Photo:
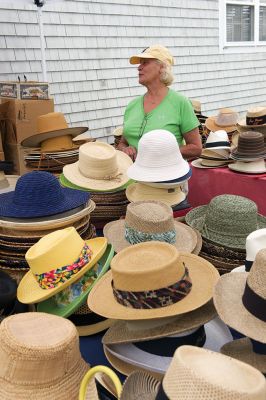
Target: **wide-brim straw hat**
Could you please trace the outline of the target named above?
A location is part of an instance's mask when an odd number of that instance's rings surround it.
[[[98,238],[92,239],[85,241],[91,250],[92,254],[91,258],[88,264],[87,264],[69,279],[58,286],[45,290],[40,287],[32,272],[30,271],[23,277],[18,287],[17,296],[20,302],[28,304],[35,303],[48,299],[71,284],[83,276],[85,272],[92,268],[105,252],[107,245],[107,239],[98,237]]]
[[[202,258],[196,255],[177,251],[175,247],[167,243],[155,241],[133,245],[119,252],[113,259],[111,265],[111,271],[107,272],[97,283],[93,288],[88,297],[88,306],[94,312],[107,318],[127,320],[135,320],[160,318],[182,314],[196,309],[207,303],[212,297],[213,288],[219,277],[218,273],[214,266]],[[131,263],[131,267],[127,264],[125,271],[116,271],[115,274],[120,280],[126,279],[121,276],[125,273],[127,276],[127,283],[128,291],[134,283],[135,288],[134,292],[139,291],[140,285],[145,286],[145,291],[155,289],[154,274],[167,274],[167,279],[169,283],[170,271],[173,271],[172,266],[179,264],[186,265],[188,269],[192,284],[190,292],[178,302],[170,305],[157,308],[139,309],[122,305],[115,298],[112,285],[114,286],[112,268],[121,268],[121,261]],[[149,256],[150,264],[148,269],[143,270],[139,263],[143,264],[144,260]],[[159,257],[158,262],[154,262],[151,266],[151,256],[154,251],[154,258]],[[167,265],[168,274],[165,270]],[[165,257],[161,258],[164,253]]]
[[[200,158],[199,159],[193,160],[191,163],[194,167],[203,169],[218,168],[227,167],[228,165],[228,161],[209,161],[209,164],[207,160],[202,161],[204,160]],[[205,165],[201,162],[203,162],[205,161]],[[208,164],[210,165],[207,165]]]
[[[151,200],[155,200],[160,201],[168,205],[172,206],[180,203],[185,200],[186,194],[181,190],[180,186],[175,188],[167,189],[160,188],[154,187],[149,186],[142,183],[133,183],[126,188],[126,196],[130,202],[142,201]]]
[[[251,400],[264,400],[266,393],[266,385],[264,376],[257,370],[249,365],[216,352],[192,346],[181,346],[177,350],[163,380],[162,384],[149,374],[137,371],[133,374],[125,381],[121,395],[119,400],[155,400],[159,398],[167,398],[173,400],[186,399],[193,400],[197,400],[201,398],[205,400],[244,400],[245,398]],[[161,397],[157,396],[160,391]]]
[[[65,305],[59,305],[55,302],[53,296],[44,301],[39,303],[37,306],[37,311],[44,312],[52,314],[63,317],[67,317],[72,314],[85,302],[90,291],[96,282],[106,273],[109,268],[111,260],[114,255],[114,251],[113,247],[109,244],[106,249],[104,253],[97,263],[97,278],[89,285],[86,284],[86,289],[76,298],[70,303]]]
[[[253,107],[247,110],[246,117],[238,121],[238,122],[237,126],[241,128],[250,128],[254,129],[255,128],[266,127],[266,107],[264,106],[260,106],[256,107]]]
[[[229,169],[233,170],[234,171],[249,174],[257,174],[266,173],[266,167],[264,159],[260,159],[262,160],[247,162],[241,161],[237,161],[234,163],[228,165]]]
[[[209,130],[214,132],[220,130],[224,130],[229,133],[235,131],[237,122],[238,115],[234,110],[227,108],[226,108],[219,110],[219,111],[217,115],[208,117],[205,122],[205,125]]]
[[[266,373],[266,354],[262,354],[256,353],[253,350],[252,344],[249,338],[245,337],[245,338],[238,339],[231,342],[225,343],[220,350],[221,353],[246,363],[254,367],[260,371],[264,374]]]

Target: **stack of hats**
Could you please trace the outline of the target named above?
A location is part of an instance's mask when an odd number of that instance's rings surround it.
[[[130,157],[126,154],[116,149],[112,146],[106,143],[97,141],[83,144],[79,149],[79,159],[77,163],[66,165],[63,169],[63,173],[60,177],[61,184],[70,188],[86,191],[90,191],[91,197],[96,204],[96,208],[91,217],[93,222],[97,228],[102,228],[106,223],[119,218],[125,215],[128,202],[125,193],[125,188],[131,183],[126,173],[127,169],[132,163]]]
[[[174,135],[170,132],[165,130],[154,130],[143,135],[139,142],[137,156],[135,162],[128,168],[127,173],[130,178],[138,182],[130,185],[126,190],[126,196],[130,202],[149,200],[158,200],[166,204],[171,206],[174,211],[184,210],[190,208],[187,198],[187,183],[192,173],[188,162],[183,159],[177,142]]]
[[[245,118],[238,121],[237,125],[237,129],[238,133],[235,133],[232,139],[233,145],[237,145],[238,138],[240,133],[247,131],[254,131],[262,133],[264,136],[264,140],[266,143],[266,109],[265,105],[263,106],[253,107],[247,110]]]
[[[201,102],[198,100],[194,99],[190,99],[192,105],[196,116],[197,116],[198,120],[200,124],[198,128],[199,128],[199,132],[201,136],[202,141],[202,145],[204,145],[206,141],[208,135],[207,134],[205,126],[205,122],[207,118],[206,116],[202,115],[201,110]]]
[[[79,233],[85,240],[95,236],[95,228],[90,221],[90,214],[95,207],[94,201],[91,201],[89,193],[83,192],[61,187],[58,181],[53,174],[42,171],[34,171],[21,176],[18,180],[14,191],[6,193],[0,194],[0,269],[3,269],[19,281],[29,268],[25,258],[26,251],[43,236],[56,229],[71,226],[75,226]]]
[[[58,112],[53,112],[37,117],[37,134],[24,139],[21,144],[23,147],[34,148],[33,151],[25,156],[25,160],[26,166],[30,169],[47,171],[57,173],[61,173],[64,165],[78,161],[78,150],[81,143],[84,143],[84,137],[80,137],[79,141],[73,142],[72,139],[75,138],[88,130],[88,127],[75,127],[69,128],[65,118],[63,114]],[[85,140],[93,140],[88,138]]]
[[[207,139],[200,158],[192,161],[192,166],[199,168],[213,168],[222,167],[227,165],[233,161],[229,159],[230,153],[230,144],[228,136],[226,130],[219,130],[214,132],[210,132]]]
[[[111,268],[93,288],[88,297],[88,305],[91,310],[100,315],[117,320],[103,337],[104,348],[106,356],[115,368],[127,375],[134,370],[141,369],[152,371],[155,376],[164,374],[174,352],[177,347],[189,343],[198,346],[205,346],[217,350],[232,337],[228,329],[219,319],[212,320],[216,315],[212,300],[213,288],[219,278],[219,274],[213,265],[197,255],[178,251],[176,247],[170,244],[156,241],[152,241],[128,246],[115,255],[111,262]]]
[[[213,198],[208,205],[196,207],[187,214],[185,218],[187,224],[193,228],[197,229],[202,235],[202,248],[199,256],[201,256],[215,265],[221,274],[229,272],[234,268],[244,264],[246,253],[246,239],[249,234],[254,231],[266,227],[266,217],[259,215],[256,203],[246,197],[225,194]]]
[[[114,138],[114,146],[117,150],[117,146],[118,146],[123,135],[123,127],[118,127],[116,128],[115,128],[112,134],[113,134]]]
[[[237,130],[237,126],[238,114],[232,109],[228,108],[224,108],[220,110],[219,111],[217,115],[208,117],[205,122],[205,125],[208,130],[214,132],[218,130],[224,130],[227,132],[229,140],[231,143],[233,133]]]
[[[264,159],[266,158],[266,151],[264,143],[264,137],[262,133],[254,131],[241,132],[238,139],[238,143],[237,147],[233,149],[231,153],[231,158],[236,161],[228,167],[234,171],[245,173],[257,174],[266,172],[266,168]]]

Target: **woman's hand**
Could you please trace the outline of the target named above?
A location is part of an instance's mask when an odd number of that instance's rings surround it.
[[[123,135],[117,147],[118,150],[122,151],[128,155],[132,160],[134,162],[136,158],[137,154],[137,151],[135,147],[131,146],[129,146],[125,138],[124,139]]]

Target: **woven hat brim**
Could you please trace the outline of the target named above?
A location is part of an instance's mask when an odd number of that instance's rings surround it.
[[[77,136],[82,133],[86,132],[88,129],[88,127],[72,127],[74,128],[69,128],[53,131],[37,134],[36,134],[25,139],[20,144],[24,147],[39,147],[43,141],[48,139],[53,138],[59,137],[65,135],[70,135],[73,137]]]
[[[151,375],[143,371],[137,371],[132,373],[131,373],[125,381],[123,385],[122,392],[119,400],[155,400],[159,389],[160,381],[156,379]]]
[[[180,203],[185,200],[186,196],[186,194],[181,191],[179,191],[176,193],[166,193],[164,196],[161,191],[157,192],[156,191],[155,189],[151,194],[138,193],[136,192],[138,187],[138,183],[133,183],[126,188],[126,195],[129,201],[132,202],[150,200],[156,200],[161,201],[166,204],[172,206]]]
[[[230,274],[232,273],[221,276],[214,289],[214,303],[217,311],[221,319],[229,326],[246,336],[262,343],[266,343],[265,328],[265,323],[252,315],[249,311],[247,311],[242,302],[242,298],[248,275],[246,272]]]
[[[87,189],[103,191],[108,190],[112,191],[114,189],[120,188],[127,183],[129,179],[126,173],[127,169],[132,163],[132,161],[128,155],[122,152],[117,150],[117,156],[118,172],[120,175],[116,178],[108,180],[99,180],[86,177],[82,175],[79,169],[79,162],[78,162],[64,166],[63,173],[67,180],[74,184]]]
[[[217,166],[219,165],[213,166],[205,166],[201,164],[201,159],[196,159],[191,162],[192,166],[194,166],[194,167],[203,169],[218,168],[227,167],[228,163],[229,162],[223,163],[224,164]]]
[[[42,302],[38,303],[37,308],[37,312],[44,312],[52,314],[63,317],[67,317],[73,313],[85,302],[88,295],[90,291],[96,282],[106,273],[109,268],[111,260],[114,255],[114,249],[109,243],[103,255],[98,262],[102,267],[98,276],[96,280],[88,287],[86,289],[80,296],[73,301],[67,305],[63,307],[57,305],[54,301],[52,297]]]
[[[235,358],[252,366],[258,369],[264,374],[266,373],[266,355],[260,354],[254,352],[252,346],[250,339],[246,337],[226,343],[220,350],[221,353],[231,357]]]
[[[107,239],[109,243],[113,245],[116,253],[127,247],[132,246],[125,238],[125,220],[119,220],[117,221],[110,222],[104,226],[103,233]],[[192,253],[197,244],[197,236],[193,229],[180,222],[174,221],[176,232],[176,241],[174,245],[178,250]]]
[[[214,132],[220,130],[224,130],[229,133],[235,131],[236,129],[236,125],[222,126],[217,125],[215,121],[216,116],[211,116],[207,118],[205,122],[205,125],[209,130]]]
[[[79,186],[74,184],[68,180],[67,179],[64,175],[63,173],[61,174],[60,175],[59,180],[62,185],[63,186],[68,187],[74,189],[86,191],[91,191],[90,189]],[[130,180],[120,187],[114,189],[111,193],[113,193],[121,191],[124,189],[134,181]],[[99,194],[103,192],[105,195],[105,192],[108,192],[108,190],[101,189],[99,190],[94,189],[95,193],[99,192]]]
[[[181,314],[172,322],[164,325],[142,330],[130,330],[130,329],[125,321],[116,321],[108,330],[102,338],[102,343],[107,345],[111,344],[128,343],[157,339],[168,336],[181,333],[198,327],[206,323],[215,317],[217,313],[213,304],[212,300],[205,305],[193,311],[187,313]]]
[[[232,170],[238,172],[249,174],[257,174],[266,173],[266,168],[264,168],[256,170],[251,170],[248,168],[249,165],[246,166],[247,168],[246,169],[244,165],[241,164],[240,166],[238,163],[232,163],[234,164],[229,164],[228,167]],[[245,163],[248,164],[250,163]]]
[[[96,334],[106,330],[112,326],[115,321],[110,319],[104,319],[106,320],[93,324],[89,325],[79,326],[75,325],[78,332],[79,336],[88,336]]]
[[[247,125],[246,122],[246,118],[239,120],[237,124],[237,127],[244,128],[248,128],[248,130],[255,130],[253,129],[258,128],[265,127],[266,129],[266,123],[261,125]]]
[[[104,238],[96,238],[85,241],[92,251],[92,257],[89,263],[85,266],[78,272],[65,282],[58,286],[54,288],[45,290],[40,287],[37,282],[32,272],[30,271],[23,277],[18,288],[17,293],[18,300],[26,304],[37,303],[47,299],[51,297],[65,288],[83,276],[85,272],[92,268],[105,252],[107,245],[107,240]]]
[[[97,283],[93,288],[88,297],[88,307],[94,312],[107,318],[127,320],[134,320],[160,318],[182,314],[196,309],[207,303],[212,297],[213,287],[219,278],[219,274],[212,264],[198,256],[192,254],[180,252],[181,259],[187,267],[192,281],[192,288],[189,294],[180,301],[172,305],[160,308],[152,309],[136,309],[124,306],[118,303],[114,297],[111,284],[112,280],[112,272],[108,271]]]

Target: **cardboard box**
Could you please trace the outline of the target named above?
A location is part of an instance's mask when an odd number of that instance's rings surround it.
[[[14,144],[12,144],[8,143],[10,144],[5,144],[5,154],[6,160],[11,161],[14,163],[13,173],[17,175],[22,175],[28,172],[32,171],[32,169],[27,168],[25,162],[24,157],[34,149],[25,148],[20,145]]]
[[[40,100],[45,100],[49,99],[49,84],[46,82],[28,81],[30,82],[18,82],[6,81],[4,82],[0,82],[0,97],[3,98],[17,99]]]
[[[1,102],[2,104],[7,102],[9,103],[7,108],[6,115],[9,123],[5,124],[6,131],[2,133],[5,143],[19,144],[25,139],[33,135],[37,134],[37,117],[41,115],[49,113],[54,111],[54,103],[53,99],[45,100],[41,101],[37,100],[32,100],[2,99]]]

